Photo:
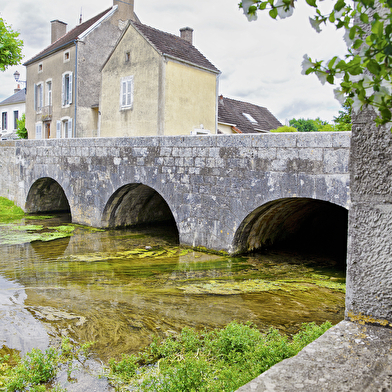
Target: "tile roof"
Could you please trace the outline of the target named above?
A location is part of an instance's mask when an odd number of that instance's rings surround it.
[[[6,105],[11,104],[22,103],[26,102],[26,89],[24,88],[19,91],[15,93],[11,96],[0,102],[0,105]]]
[[[204,55],[189,42],[179,36],[167,33],[137,22],[131,21],[130,23],[163,55],[167,55],[196,65],[212,71],[216,73],[220,72]]]
[[[112,9],[109,8],[94,17],[70,30],[69,32],[57,40],[42,51],[37,55],[31,59],[24,63],[25,66],[30,64],[41,59],[46,56],[72,43],[83,33],[87,30],[107,13]]]
[[[258,133],[261,131],[268,131],[283,126],[271,113],[267,108],[258,106],[253,104],[232,99],[224,97],[221,95],[218,101],[218,122],[229,124],[237,128],[240,133]]]

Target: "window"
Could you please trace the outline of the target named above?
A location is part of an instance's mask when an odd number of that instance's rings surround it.
[[[72,102],[72,73],[64,73],[62,79],[62,107],[67,106],[71,104]]]
[[[62,125],[61,121],[57,121],[56,124],[56,138],[61,138],[61,129]]]
[[[18,111],[14,111],[14,129],[15,131],[18,127],[17,121],[19,117]]]
[[[38,73],[41,73],[43,70],[43,65],[41,62],[38,66]]]
[[[130,59],[131,53],[130,52],[126,52],[125,57],[125,62],[130,62],[130,61],[131,57]]]
[[[133,76],[128,76],[130,77],[125,77],[121,79],[121,86],[120,105],[121,109],[128,109],[132,108],[133,100]]]
[[[68,51],[64,53],[64,62],[66,62],[70,61],[70,52]]]
[[[52,106],[52,82],[51,80],[46,82],[47,99],[47,106]]]
[[[2,115],[2,130],[7,130],[7,112],[3,112]]]
[[[37,124],[36,122],[35,129],[35,139],[42,139],[42,122],[38,122]]]
[[[56,138],[72,138],[73,136],[73,130],[72,126],[73,122],[71,118],[67,118],[56,122]]]
[[[34,86],[35,90],[34,99],[35,99],[34,103],[34,107],[36,112],[41,112],[43,105],[43,83],[39,83]]]
[[[248,119],[252,124],[258,124],[258,123],[250,114],[246,113],[242,113],[244,117]]]

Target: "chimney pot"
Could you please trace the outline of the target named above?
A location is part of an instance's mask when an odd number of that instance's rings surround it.
[[[180,29],[180,37],[185,40],[189,42],[191,44],[193,44],[193,29],[189,27],[185,27],[185,28]]]
[[[53,20],[52,22],[51,20],[51,43],[55,42],[56,41],[60,38],[66,34],[67,28],[67,24],[61,21],[57,20]]]

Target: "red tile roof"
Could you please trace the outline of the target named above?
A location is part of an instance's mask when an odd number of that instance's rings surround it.
[[[218,122],[232,125],[236,128],[236,132],[245,133],[258,133],[261,131],[268,131],[283,126],[271,113],[267,108],[258,106],[253,104],[232,99],[221,96],[219,97],[218,110]],[[250,115],[254,121],[249,120],[249,116],[243,115],[245,114]]]
[[[112,9],[110,8],[99,14],[87,21],[77,26],[49,46],[37,55],[31,59],[24,63],[25,66],[35,62],[49,55],[54,52],[71,44],[83,33],[87,30],[107,13]]]
[[[131,21],[131,23],[154,47],[163,55],[167,55],[183,61],[188,62],[212,71],[216,73],[220,72],[203,54],[190,43],[181,37],[161,31],[143,24]]]

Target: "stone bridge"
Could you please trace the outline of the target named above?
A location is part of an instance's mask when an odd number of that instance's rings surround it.
[[[343,225],[347,231],[347,210],[350,205],[350,197],[348,169],[350,133],[277,133],[273,134],[121,138],[68,139],[9,141],[0,143],[0,195],[11,199],[27,212],[41,212],[70,210],[73,222],[96,227],[115,227],[170,220],[174,221],[177,227],[181,244],[203,247],[235,253],[264,247],[276,243],[288,232],[297,234],[296,239],[302,238],[300,228],[308,227],[308,237],[322,229],[330,232]]]

